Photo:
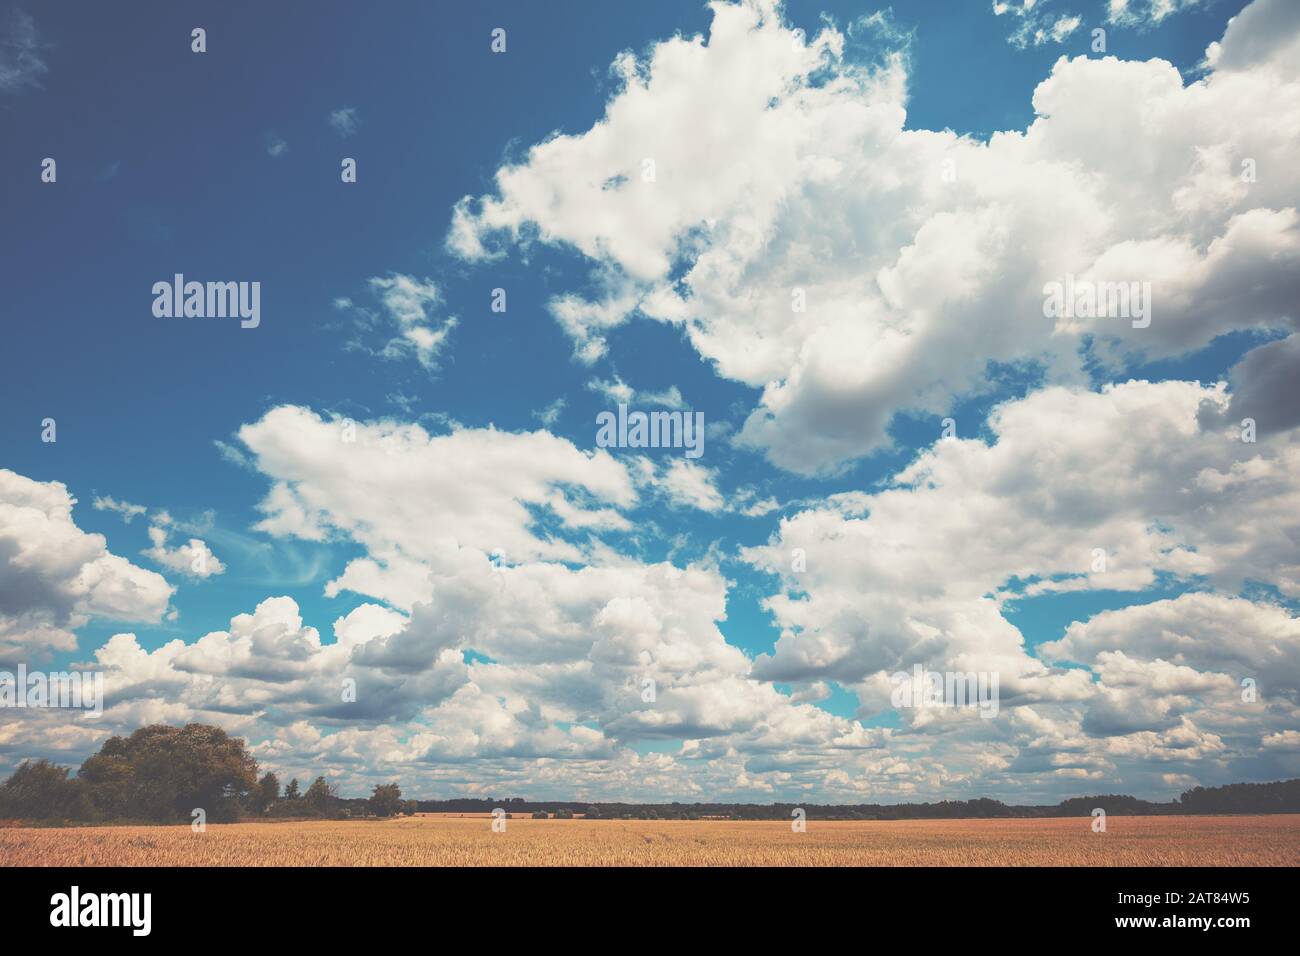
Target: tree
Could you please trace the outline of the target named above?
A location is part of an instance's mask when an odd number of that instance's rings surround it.
[[[303,800],[314,815],[327,816],[332,812],[337,796],[336,788],[328,784],[323,776],[318,776],[309,787],[304,796]]]
[[[280,785],[277,775],[269,770],[262,778],[252,796],[252,806],[257,812],[266,813],[276,802],[280,796]]]
[[[86,789],[86,795],[94,815],[106,819],[119,819],[127,816],[133,788],[133,768],[123,749],[112,743],[116,740],[120,742],[123,738],[112,738],[99,753],[85,760],[78,773],[78,778]]]
[[[0,788],[0,817],[50,820],[84,818],[90,815],[90,808],[86,801],[82,785],[76,780],[68,780],[69,768],[57,766],[44,759],[36,761],[24,761]]]
[[[300,798],[299,785],[297,778],[292,778],[286,787],[284,793],[284,800],[296,800]]]
[[[402,803],[400,786],[395,782],[376,786],[369,800],[370,809],[375,815],[383,817],[391,817],[400,811]]]
[[[127,738],[112,737],[82,765],[78,778],[85,782],[91,802],[109,815],[161,821],[189,820],[193,809],[202,808],[210,821],[235,819],[257,783],[257,765],[241,739],[228,737],[219,727],[191,723],[182,728],[156,724],[138,729]]]
[[[601,815],[599,808],[593,805],[586,807],[583,814],[585,819],[599,819]]]

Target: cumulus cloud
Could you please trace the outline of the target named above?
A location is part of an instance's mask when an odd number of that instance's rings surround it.
[[[1253,422],[1255,433],[1268,435],[1291,430],[1300,424],[1300,332],[1258,347],[1246,354],[1240,362],[1231,369],[1229,379],[1232,391],[1231,403],[1226,409],[1207,404],[1202,411],[1203,423],[1248,427]]]
[[[190,538],[186,543],[173,547],[167,547],[170,536],[169,528],[155,523],[147,530],[152,545],[142,553],[164,567],[197,578],[204,578],[223,573],[226,568],[204,541],[198,538]]]
[[[869,731],[749,679],[749,660],[724,640],[715,623],[725,616],[727,583],[714,568],[616,561],[577,568],[541,560],[501,566],[466,550],[451,565],[428,565],[428,597],[407,614],[366,603],[335,622],[333,643],[303,621],[297,604],[288,597],[269,598],[222,630],[146,650],[132,633],[117,634],[96,651],[93,666],[105,673],[108,704],[99,733],[124,730],[143,720],[207,720],[248,735],[264,764],[291,771],[296,765],[335,769],[344,783],[400,769],[406,779],[431,780],[435,764],[460,764],[467,779],[497,781],[543,758],[571,766],[534,782],[572,793],[574,786],[683,794],[704,786],[697,773],[668,755],[649,758],[659,771],[641,780],[633,770],[642,759],[626,749],[638,740],[691,738],[689,758],[709,753],[721,787],[733,788],[791,752],[815,768],[880,748],[889,731]],[[3,748],[32,747],[40,728],[54,724],[52,715],[36,714],[7,727]],[[69,751],[85,750],[98,738],[84,735],[62,742]],[[336,733],[321,734],[321,724],[337,724]]]
[[[513,728],[515,757],[542,755],[587,759],[610,754],[613,742],[687,735],[734,739],[730,746],[771,750],[800,744],[821,755],[879,745],[880,736],[751,680],[749,659],[726,641],[716,625],[725,615],[727,582],[714,567],[642,563],[619,554],[600,539],[630,528],[622,512],[635,507],[643,478],[603,451],[583,452],[554,435],[463,428],[435,437],[418,426],[386,422],[354,423],[353,441],[343,441],[340,426],[302,408],[277,408],[238,433],[257,465],[274,483],[262,529],[276,535],[345,536],[364,545],[368,556],[353,561],[326,593],[349,589],[374,596],[410,612],[402,627],[352,647],[351,668],[389,675],[418,673],[432,662],[475,655],[467,684],[443,704],[420,712],[435,754],[501,756],[487,741],[447,744],[466,735],[450,726],[469,715]],[[664,488],[694,506],[713,510],[723,505],[709,473],[677,463],[665,470]],[[539,507],[553,517],[548,523],[535,521]]]
[[[988,362],[1038,365],[1046,384],[961,427],[872,488],[781,503],[752,484],[724,496],[718,472],[694,462],[585,450],[551,433],[341,419],[287,404],[242,427],[221,454],[267,482],[257,533],[343,546],[359,554],[324,588],[326,600],[365,600],[318,631],[291,597],[273,594],[220,630],[150,647],[131,633],[117,634],[94,652],[110,701],[101,728],[71,726],[57,714],[0,715],[0,753],[83,755],[100,735],[152,720],[207,720],[248,736],[263,766],[298,775],[326,772],[351,793],[397,775],[413,792],[695,798],[814,795],[817,800],[922,799],[990,794],[1025,801],[1118,784],[1141,793],[1287,772],[1296,752],[1299,449],[1292,408],[1299,176],[1290,160],[1300,107],[1293,15],[1274,0],[1260,0],[1232,21],[1195,83],[1166,63],[1062,57],[1034,92],[1035,122],[985,141],[905,127],[906,62],[883,18],[871,21],[884,48],[873,67],[845,55],[846,36],[829,25],[809,41],[793,34],[771,0],[715,5],[709,37],[677,37],[615,61],[620,86],[589,131],[551,137],[496,174],[494,193],[457,204],[447,245],[466,260],[487,261],[533,241],[573,247],[591,264],[597,295],[559,294],[549,306],[582,363],[603,357],[610,329],[633,319],[673,323],[720,374],[761,394],[739,438],[792,472],[826,472],[886,444],[897,411],[947,412],[958,399],[990,388]],[[66,488],[0,478],[0,629],[66,649],[83,618],[129,601],[161,615],[171,589],[74,528]],[[692,564],[648,559],[646,507],[667,504],[716,514],[785,515],[766,543],[740,550],[742,562],[771,576],[763,607],[781,631],[774,648],[752,657],[724,638],[735,565],[721,543]],[[370,280],[375,309],[335,302],[385,343],[371,352],[435,367],[453,323],[432,280],[394,274]],[[893,709],[891,673],[913,667],[999,675],[1001,708],[995,720],[957,707],[899,708],[897,728],[868,728],[816,705],[847,691],[865,717]],[[1240,329],[1260,337],[1223,383],[1123,381],[1095,391],[1087,383],[1138,358],[1178,356]],[[1152,324],[1043,312],[1044,283],[1070,276],[1082,282],[1150,281]],[[1012,621],[1011,605],[1072,591],[1104,591],[1129,606],[1084,616],[1035,649]],[[587,386],[608,399],[683,407],[680,391],[640,392],[611,370]],[[1242,441],[1239,419],[1259,418],[1258,441]],[[153,545],[176,568],[183,559],[164,536]],[[94,592],[108,570],[135,583]]]
[[[387,420],[365,423],[329,420],[301,407],[281,406],[238,432],[261,472],[273,479],[272,489],[260,507],[266,516],[257,528],[268,533],[321,541],[334,534],[351,536],[365,546],[369,556],[350,563],[339,584],[373,593],[370,576],[384,577],[393,588],[375,595],[408,607],[421,574],[402,575],[413,561],[435,567],[455,565],[462,548],[483,556],[497,551],[510,562],[537,560],[580,561],[590,552],[581,537],[593,532],[628,529],[627,520],[617,509],[635,504],[638,494],[625,466],[603,449],[588,453],[545,431],[522,433],[462,428],[434,436],[420,426]],[[550,515],[568,535],[548,533],[542,514]]]
[[[167,609],[173,588],[158,574],[136,566],[108,550],[104,536],[81,531],[73,520],[72,509],[76,501],[62,483],[35,481],[9,470],[0,469],[0,660],[13,661],[31,655],[42,658],[49,650],[68,651],[77,647],[74,631],[93,618],[157,623]]]
[[[1285,69],[1285,61],[1295,62],[1295,51],[1300,42],[1300,8],[1286,0],[1255,0],[1230,20],[1222,42],[1212,43],[1207,51],[1207,64],[1219,72],[1243,71],[1279,68]]]
[[[1300,705],[1300,619],[1283,607],[1220,594],[1188,593],[1175,598],[1099,613],[1088,620],[1071,624],[1062,639],[1043,645],[1041,652],[1048,657],[1091,663],[1102,659],[1115,648],[1123,648],[1128,658],[1166,662],[1166,666],[1184,668],[1195,674],[1212,673],[1231,675],[1230,685],[1239,691],[1241,679],[1249,678],[1266,687],[1268,695],[1283,695]]]
[[[1252,581],[1270,582],[1288,596],[1300,595],[1300,566],[1293,543],[1300,530],[1293,516],[1300,501],[1300,446],[1294,443],[1243,444],[1233,432],[1201,431],[1196,418],[1202,402],[1225,403],[1223,391],[1183,382],[1130,382],[1095,393],[1053,387],[995,408],[988,422],[994,441],[943,439],[897,475],[889,488],[874,494],[845,493],[784,520],[772,543],[745,552],[758,566],[780,575],[787,589],[766,601],[784,630],[774,653],[758,660],[755,672],[776,680],[830,678],[853,683],[917,664],[1002,673],[1003,693],[1071,697],[1079,692],[1077,671],[1047,677],[1041,662],[1026,655],[1020,632],[1005,619],[1000,605],[1008,599],[1071,590],[1145,590],[1161,575],[1207,581],[1232,592]],[[790,557],[797,547],[805,556],[806,570],[796,570]]]
[[[678,459],[673,461],[663,470],[656,483],[674,504],[692,507],[707,512],[716,512],[722,510],[726,503],[724,497],[716,486],[716,471],[687,460]]]
[[[404,616],[373,604],[364,604],[334,622],[335,641],[325,644],[317,630],[302,621],[297,603],[287,596],[264,599],[253,612],[234,616],[228,630],[211,632],[190,643],[175,639],[152,651],[144,650],[133,633],[117,634],[95,652],[94,666],[105,673],[108,725],[128,725],[143,710],[163,701],[175,710],[169,719],[225,721],[233,716],[249,727],[257,720],[267,725],[264,733],[309,718],[327,720],[341,716],[362,724],[391,719],[407,719],[453,693],[465,681],[467,672],[458,654],[446,654],[402,673],[355,664],[354,652],[369,642],[389,636],[406,625]]]
[[[1097,336],[1097,355],[1113,366],[1138,353],[1151,358],[1187,353],[1236,328],[1292,330],[1300,285],[1300,237],[1295,210],[1300,184],[1288,131],[1300,123],[1300,76],[1285,43],[1259,48],[1258,30],[1227,30],[1215,62],[1236,63],[1246,47],[1265,57],[1249,70],[1217,68],[1190,84],[1166,61],[1126,62],[1113,57],[1060,59],[1032,96],[1037,117],[1027,129],[994,134],[988,141],[905,127],[906,59],[886,49],[874,69],[844,58],[844,35],[829,26],[805,44],[784,24],[776,3],[714,4],[710,35],[663,40],[640,59],[625,54],[614,66],[622,82],[599,121],[583,133],[552,136],[497,172],[494,194],[464,199],[455,209],[448,247],[470,261],[499,255],[514,241],[567,245],[592,262],[602,291],[590,300],[559,296],[550,306],[584,360],[605,354],[607,330],[635,316],[678,325],[721,375],[763,391],[739,438],[784,468],[805,474],[824,470],[888,444],[890,422],[900,409],[938,414],[984,386],[988,363],[1038,363],[1052,382],[1080,381],[1083,336]],[[1050,319],[1044,316],[1044,286],[1072,275],[1089,282],[1150,281],[1154,320],[1144,329],[1118,318]],[[1243,159],[1270,173],[1243,180]]]

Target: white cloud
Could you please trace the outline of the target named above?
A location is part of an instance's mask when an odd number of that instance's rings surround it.
[[[257,527],[269,533],[322,541],[331,533],[350,535],[366,546],[370,556],[350,563],[342,578],[349,582],[376,574],[407,582],[400,600],[396,593],[377,595],[406,605],[412,596],[406,590],[419,576],[399,572],[412,561],[435,567],[455,566],[463,550],[481,556],[500,550],[511,563],[535,560],[581,561],[589,552],[581,539],[592,532],[627,529],[627,522],[617,509],[634,505],[638,495],[625,466],[603,450],[586,453],[547,432],[515,433],[486,429],[461,429],[433,436],[417,425],[385,421],[355,424],[355,442],[346,441],[343,421],[327,421],[309,410],[288,406],[270,410],[259,422],[240,428],[239,439],[254,456],[258,467],[276,482],[261,508],[267,516]],[[543,532],[535,516],[549,511],[576,540]]]
[[[1285,71],[1287,62],[1295,63],[1296,49],[1300,44],[1300,7],[1288,0],[1255,0],[1230,20],[1222,42],[1212,43],[1206,53],[1207,65],[1219,72],[1258,71],[1273,68]]]
[[[341,107],[330,112],[328,119],[330,125],[341,137],[346,138],[356,133],[360,125],[360,118],[357,110],[352,107]]]
[[[987,385],[986,362],[1042,361],[1049,385],[960,427],[876,489],[787,504],[777,534],[742,558],[778,576],[765,605],[783,632],[774,651],[753,660],[722,636],[730,592],[721,545],[687,566],[633,557],[651,531],[628,517],[649,501],[762,517],[784,506],[751,485],[725,498],[712,468],[583,449],[553,434],[450,426],[440,434],[394,419],[347,424],[299,406],[278,406],[242,429],[221,454],[269,479],[258,532],[361,549],[324,593],[375,598],[334,621],[332,642],[285,596],[270,596],[221,630],[147,650],[133,634],[117,634],[94,654],[109,680],[110,706],[99,729],[71,727],[61,714],[0,715],[0,745],[8,752],[85,753],[100,736],[153,720],[215,722],[249,737],[264,767],[330,775],[353,794],[398,776],[408,791],[626,797],[815,794],[821,800],[910,799],[990,794],[1027,801],[1110,784],[1147,793],[1275,769],[1293,758],[1300,715],[1296,617],[1258,593],[1300,597],[1300,444],[1288,406],[1295,334],[1259,345],[1218,385],[1134,381],[1089,391],[1076,352],[1083,335],[1095,335],[1103,368],[1141,349],[1154,357],[1180,354],[1234,328],[1293,330],[1299,226],[1290,133],[1300,112],[1291,22],[1276,4],[1257,3],[1232,22],[1205,79],[1188,85],[1169,64],[1062,58],[1034,94],[1035,124],[982,142],[905,127],[905,56],[887,51],[875,70],[848,62],[837,30],[797,42],[771,2],[716,6],[710,38],[676,38],[616,62],[624,85],[589,132],[551,138],[497,176],[495,195],[458,204],[447,244],[470,260],[496,257],[505,241],[567,243],[592,260],[600,296],[559,296],[549,307],[585,363],[603,355],[608,330],[636,315],[677,325],[723,375],[764,392],[741,437],[787,469],[817,472],[881,446],[898,409],[938,412]],[[161,615],[171,588],[72,526],[67,489],[0,474],[0,642],[71,648],[73,628],[105,607]],[[1000,674],[1002,713],[993,721],[950,708],[903,711],[898,729],[869,729],[819,708],[835,682],[871,714],[889,708],[889,672],[913,665]],[[371,280],[376,312],[341,299],[335,306],[390,337],[379,355],[408,355],[434,368],[453,324],[434,281],[396,274]],[[1067,274],[1100,280],[1143,277],[1157,288],[1153,325],[1042,318],[1042,283]],[[1141,595],[1157,582],[1195,592],[1091,615],[1034,652],[1013,622],[1007,602],[1075,589]],[[615,375],[588,384],[606,397],[683,407],[680,391],[640,392]],[[168,521],[155,517],[152,554],[177,568],[203,541],[167,548]],[[1234,420],[1260,414],[1259,442],[1240,442]],[[676,741],[666,752],[637,754],[632,743]],[[1237,174],[1246,156],[1265,174],[1249,184]],[[1259,677],[1259,701],[1242,698],[1242,678]]]
[[[226,568],[204,541],[198,538],[191,538],[185,543],[172,548],[167,546],[170,535],[168,528],[161,524],[154,524],[147,530],[152,546],[141,553],[164,567],[197,578],[205,578],[223,573]]]
[[[441,318],[436,314],[443,303],[442,292],[434,281],[396,273],[381,277],[371,277],[369,287],[382,305],[382,313],[356,308],[350,300],[343,298],[336,300],[335,307],[344,311],[352,311],[365,327],[382,324],[387,329],[393,329],[397,333],[376,353],[385,358],[412,356],[426,369],[436,370],[451,333],[459,325],[456,316]]]
[[[609,402],[629,404],[636,394],[636,390],[616,376],[613,380],[593,379],[587,383],[587,389],[598,393],[605,397]]]
[[[1167,18],[1181,11],[1198,6],[1202,0],[1107,0],[1107,22],[1125,27],[1149,27],[1159,25]]]
[[[264,135],[263,140],[267,154],[273,158],[280,158],[286,154],[289,149],[287,141],[274,132],[268,132]]]
[[[71,517],[75,500],[61,482],[37,482],[9,470],[0,469],[0,659],[13,660],[29,655],[42,656],[49,650],[75,650],[75,630],[93,618],[157,623],[168,607],[173,589],[160,575],[136,566],[107,550],[105,537],[80,531]]]
[[[675,459],[664,469],[657,482],[658,487],[664,491],[671,502],[709,512],[720,512],[726,504],[724,497],[716,487],[717,471],[683,459]]]
[[[1041,653],[1048,657],[1091,663],[1115,648],[1123,648],[1126,655],[1149,661],[1163,661],[1200,672],[1228,673],[1236,679],[1232,685],[1240,690],[1240,679],[1251,678],[1267,688],[1269,696],[1283,694],[1300,706],[1300,619],[1281,607],[1218,594],[1192,592],[1179,597],[1100,613],[1086,621],[1072,624],[1062,639],[1042,646]]]
[[[465,682],[467,672],[458,654],[439,655],[404,673],[358,665],[353,652],[372,641],[383,639],[404,627],[405,617],[375,605],[362,605],[334,623],[335,641],[326,645],[315,628],[303,624],[296,602],[286,596],[264,599],[252,613],[234,616],[228,630],[208,633],[190,644],[175,639],[152,651],[144,651],[133,634],[117,634],[95,653],[95,665],[104,671],[108,702],[105,719],[111,727],[131,721],[149,701],[164,700],[178,709],[172,720],[223,719],[221,715],[238,715],[249,727],[254,719],[281,726],[308,717],[327,719],[342,716],[363,723],[391,719],[407,719],[451,694]],[[345,696],[345,680],[352,680],[355,693]]]
[[[662,391],[649,391],[633,388],[616,375],[612,380],[594,378],[587,382],[587,389],[602,395],[611,403],[632,405],[659,406],[675,409],[685,409],[687,405],[678,387],[672,384]]]
[[[770,497],[753,502],[744,508],[743,513],[749,517],[762,517],[780,508],[780,504],[774,497]]]
[[[1285,730],[1269,734],[1261,739],[1261,746],[1266,749],[1293,752],[1300,752],[1300,731],[1292,730]]]
[[[0,92],[12,94],[40,86],[40,78],[49,71],[42,54],[43,46],[36,23],[31,16],[16,8],[10,8],[0,26]]]
[[[1082,18],[1072,13],[1055,13],[1047,10],[1052,0],[994,0],[992,7],[995,16],[1011,15],[1017,24],[1008,39],[1012,45],[1022,49],[1028,46],[1040,46],[1049,42],[1061,43],[1081,25]]]
[[[148,509],[144,506],[137,505],[117,500],[107,496],[96,496],[92,503],[95,510],[105,510],[115,512],[121,515],[124,522],[130,524],[134,518],[146,514]]]
[[[868,712],[888,699],[886,674],[921,664],[927,668],[1000,672],[1004,706],[1047,700],[1082,700],[1092,693],[1081,671],[1052,672],[1026,651],[1021,634],[1001,611],[1005,600],[1071,590],[1142,591],[1154,585],[1158,573],[1235,592],[1252,582],[1270,583],[1290,598],[1300,594],[1300,568],[1294,546],[1300,502],[1300,444],[1291,439],[1247,445],[1233,431],[1203,431],[1196,422],[1201,403],[1226,404],[1223,391],[1180,382],[1130,382],[1095,393],[1053,387],[997,407],[988,422],[995,442],[951,439],[938,442],[875,494],[844,494],[785,519],[771,544],[744,552],[755,565],[780,575],[784,587],[765,602],[783,630],[774,653],[757,660],[755,673],[773,680],[835,679],[856,686]],[[1180,656],[1172,646],[1141,653],[1146,638],[1126,644],[1104,629],[1105,614],[1050,648],[1058,658],[1088,663],[1103,648],[1218,672],[1224,661]],[[1206,632],[1214,630],[1203,601],[1231,609],[1230,598],[1188,597],[1177,606],[1207,613]],[[1086,654],[1082,634],[1105,634]],[[804,553],[803,571],[792,560],[796,548]],[[1252,645],[1244,636],[1235,661]]]
[[[538,419],[548,430],[552,428],[558,420],[567,404],[565,397],[560,397],[542,409],[533,413],[534,417]]]
[[[1292,329],[1300,285],[1300,176],[1287,130],[1300,126],[1300,68],[1281,43],[1265,49],[1229,29],[1217,61],[1235,63],[1246,46],[1268,58],[1248,70],[1222,69],[1188,85],[1169,62],[1079,57],[1059,60],[1032,96],[1037,118],[1025,131],[1000,133],[983,143],[944,132],[905,129],[906,58],[889,54],[871,71],[842,59],[843,36],[829,27],[808,43],[797,42],[772,3],[716,4],[709,38],[679,37],[654,45],[643,60],[620,59],[622,86],[588,132],[552,136],[497,173],[495,194],[463,201],[456,209],[448,246],[471,261],[497,254],[511,241],[566,244],[593,262],[603,292],[589,301],[561,296],[551,307],[584,361],[605,354],[605,332],[634,315],[678,325],[721,375],[764,391],[739,437],[786,470],[819,472],[888,444],[890,421],[899,409],[945,415],[959,398],[984,388],[988,362],[1039,362],[1054,383],[1082,381],[1081,335],[1097,334],[1099,356],[1108,363],[1140,351],[1153,358],[1186,353],[1235,328]],[[1154,320],[1137,330],[1126,320],[1054,321],[1043,317],[1044,285],[1069,274],[1097,281],[1141,280],[1153,283]],[[1269,172],[1249,184],[1240,178],[1245,157]],[[642,178],[644,159],[654,159],[654,181]]]

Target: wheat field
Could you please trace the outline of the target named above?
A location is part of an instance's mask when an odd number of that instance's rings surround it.
[[[1245,865],[1294,866],[1300,863],[1300,815],[1221,817],[1108,817],[1106,833],[1093,833],[1090,818],[808,822],[806,832],[796,833],[783,821],[508,820],[506,832],[493,833],[488,817],[419,816],[386,820],[257,822],[209,826],[203,834],[184,826],[122,826],[55,828],[0,827],[0,865],[111,866],[467,866],[1024,866]]]

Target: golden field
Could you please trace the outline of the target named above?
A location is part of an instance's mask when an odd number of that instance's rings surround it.
[[[805,833],[793,833],[788,822],[509,819],[505,833],[493,833],[488,817],[419,816],[387,820],[256,822],[208,826],[205,833],[193,833],[188,825],[46,828],[0,827],[0,865],[115,866],[150,865],[181,866],[517,866],[858,866],[923,865],[1021,866],[1244,865],[1293,866],[1300,864],[1300,815],[1220,817],[1108,817],[1106,833],[1093,833],[1090,818],[809,822]]]

